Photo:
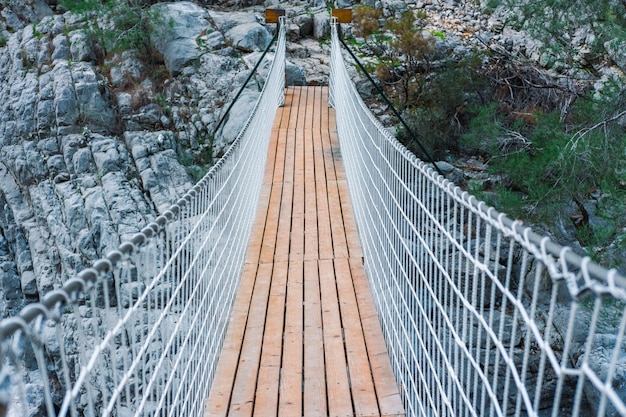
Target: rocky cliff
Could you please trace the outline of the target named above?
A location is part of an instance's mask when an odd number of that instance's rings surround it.
[[[230,102],[272,37],[273,26],[263,23],[262,5],[237,2],[210,4],[188,2],[158,3],[152,8],[168,25],[152,43],[159,62],[148,64],[132,51],[103,54],[81,28],[81,18],[58,9],[55,1],[31,0],[0,0],[0,251],[0,316],[10,315],[55,288],[152,221],[189,188],[234,139],[259,94],[271,56],[260,66],[260,71],[238,103],[218,136],[212,136],[226,104]],[[554,57],[544,56],[535,38],[506,26],[507,10],[499,9],[490,16],[465,2],[451,0],[389,1],[379,3],[387,17],[409,10],[424,10],[429,16],[428,30],[443,35],[436,43],[442,54],[465,56],[473,48],[489,48],[511,54],[520,54],[552,70],[569,72]],[[287,79],[290,84],[325,84],[329,73],[326,38],[330,29],[326,5],[294,1],[288,8],[289,28]],[[623,51],[608,43],[606,60],[595,68],[596,75],[576,73],[592,83],[624,76]],[[446,173],[459,181],[476,178],[475,170],[463,172],[447,163]],[[571,41],[583,52],[593,36],[582,34]],[[351,1],[341,1],[341,6],[351,6]],[[607,365],[598,361],[598,369]]]
[[[79,17],[62,11],[54,1],[34,0],[21,1],[3,0],[0,15],[0,240],[0,314],[8,315],[54,288],[138,230],[164,210],[195,182],[235,136],[257,98],[271,55],[244,94],[217,137],[212,134],[226,104],[230,102],[272,37],[273,25],[263,24],[263,5],[192,2],[157,3],[152,8],[168,26],[151,42],[160,59],[156,71],[131,51],[104,55],[85,33]],[[430,33],[443,33],[436,45],[444,53],[462,57],[473,48],[490,48],[516,54],[558,70],[562,67],[542,56],[538,41],[531,36],[507,26],[508,12],[504,6],[487,15],[482,4],[453,1],[381,1],[385,16],[398,16],[409,9],[426,11]],[[287,76],[289,84],[326,84],[328,71],[325,39],[329,30],[329,16],[324,4],[292,2],[287,9],[289,20],[289,57]],[[608,43],[606,58],[586,79],[591,82],[623,77],[623,52]],[[584,52],[594,37],[593,32],[577,31],[572,45]],[[460,181],[475,176],[449,167],[452,176]],[[339,6],[351,6],[349,0]]]

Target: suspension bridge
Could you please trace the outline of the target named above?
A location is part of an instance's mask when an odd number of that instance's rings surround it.
[[[558,245],[467,194],[410,153],[369,112],[351,83],[334,21],[330,87],[285,87],[285,24],[279,28],[272,67],[261,96],[247,124],[221,160],[184,197],[132,239],[15,316],[0,322],[0,416],[501,416],[626,415],[626,278]]]

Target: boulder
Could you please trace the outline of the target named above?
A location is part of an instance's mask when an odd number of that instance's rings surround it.
[[[81,30],[72,32],[69,36],[70,44],[71,57],[73,61],[92,61],[96,59],[92,41],[88,34]]]
[[[265,27],[264,27],[258,23],[246,23],[234,27],[226,33],[226,38],[229,39],[234,47],[244,52],[262,51],[266,49],[272,39],[272,37]]]
[[[305,15],[300,15],[296,17],[295,22],[297,26],[299,31],[299,36],[304,37],[313,36],[314,21],[313,17],[308,14],[303,14]]]
[[[235,103],[230,111],[227,119],[215,140],[214,147],[214,155],[217,156],[223,153],[224,150],[234,141],[251,114],[260,94],[256,92],[244,92]]]
[[[619,39],[613,39],[604,43],[604,47],[612,61],[623,71],[626,72],[626,52],[625,48],[626,44]]]
[[[617,337],[613,334],[594,335],[594,342],[588,359],[589,361],[588,366],[599,376],[603,378],[610,373],[613,375],[613,386],[619,399],[626,397],[626,345],[622,340],[622,345],[616,348],[620,351],[617,356],[617,362],[612,367],[612,361],[617,341]],[[593,410],[597,410],[602,400],[600,393],[592,384],[588,383],[584,385],[585,395]],[[606,416],[615,417],[621,415],[613,405],[609,401],[607,405]],[[617,309],[611,313],[615,314],[616,320],[614,331],[617,332],[622,312]],[[581,366],[581,359],[585,356],[580,356],[577,367]]]
[[[307,86],[307,81],[305,72],[303,68],[289,61],[287,61],[285,69],[286,85],[291,86]]]
[[[171,131],[158,131],[152,132],[142,131],[140,132],[124,132],[124,139],[127,147],[133,157],[138,173],[138,179],[151,197],[152,202],[156,207],[159,213],[163,213],[187,191],[193,186],[193,181],[189,173],[180,163],[175,150],[177,146]]]
[[[53,47],[53,51],[51,57],[52,61],[61,60],[69,60],[71,57],[70,44],[68,40],[66,35],[62,34],[58,34],[60,35],[55,36],[52,43]]]
[[[290,61],[287,61],[285,67],[285,77],[286,85],[291,86],[302,86],[307,85],[307,79],[305,71],[302,67]],[[260,87],[262,87],[267,78],[274,59],[274,55],[270,53],[264,57],[264,61],[259,66],[257,70],[258,78]],[[249,66],[254,66],[261,57],[263,53],[258,52],[247,55],[245,59]]]
[[[188,65],[198,59],[202,53],[198,46],[197,39],[210,25],[207,11],[195,3],[183,1],[172,3],[158,3],[152,7],[153,11],[159,15],[165,22],[172,23],[167,25],[168,29],[164,30],[157,39],[153,39],[155,48],[163,55],[166,67],[172,74],[178,74]]]
[[[315,14],[313,20],[314,18],[314,37],[317,39],[324,39],[330,37],[330,17],[327,11],[325,10]]]
[[[226,45],[226,40],[221,32],[217,31],[214,31],[209,33],[198,38],[198,45],[202,48],[208,51],[213,51],[224,48]]]
[[[253,13],[241,12],[220,12],[212,10],[208,12],[211,19],[215,25],[218,30],[223,33],[227,32],[233,28],[239,25],[253,23],[260,23],[256,17]]]

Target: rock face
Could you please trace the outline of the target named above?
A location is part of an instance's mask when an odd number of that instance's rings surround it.
[[[209,24],[207,11],[194,3],[184,1],[173,3],[157,3],[152,9],[164,23],[165,29],[155,41],[155,45],[164,58],[167,69],[173,74],[178,74],[187,66],[197,60],[202,52],[198,47],[196,39],[207,30]]]
[[[0,311],[3,316],[16,314],[26,303],[37,300],[131,236],[164,211],[193,185],[192,171],[201,175],[194,155],[220,156],[235,137],[251,112],[263,83],[263,71],[252,82],[223,129],[224,135],[211,139],[223,106],[232,100],[272,36],[273,26],[264,26],[260,10],[231,13],[212,11],[191,2],[156,3],[152,12],[167,24],[153,46],[163,57],[164,69],[152,68],[132,52],[124,52],[97,59],[97,47],[79,27],[80,19],[68,14],[58,14],[43,0],[10,1],[1,0],[0,33],[4,40],[0,50]],[[303,66],[290,62],[288,70],[290,84],[305,84],[307,75]],[[165,73],[167,79],[155,81],[154,72]],[[243,61],[240,54],[257,51]],[[180,162],[192,160],[190,168]],[[262,68],[269,68],[269,59]]]
[[[202,164],[187,162],[208,149],[211,157],[219,157],[235,138],[253,108],[272,58],[269,54],[216,138],[212,136],[226,103],[230,103],[269,42],[276,27],[264,24],[261,7],[232,12],[209,10],[191,2],[156,3],[153,10],[169,25],[153,43],[164,59],[164,67],[151,68],[132,52],[108,55],[99,66],[95,47],[85,33],[66,24],[77,18],[57,13],[44,0],[0,0],[0,201],[0,315],[14,315],[21,307],[55,288],[149,223],[193,185],[192,169]],[[498,11],[489,18],[473,10],[465,1],[380,1],[386,17],[417,9],[426,11],[430,17],[429,30],[445,31],[445,40],[436,44],[441,51],[462,57],[473,47],[485,43],[505,51],[518,52],[555,69],[555,58],[541,53],[542,45],[527,35],[506,27],[505,11]],[[290,16],[287,74],[287,83],[293,85],[319,85],[328,83],[328,45],[325,41],[330,32],[330,17],[324,3],[316,1],[290,4],[286,13]],[[607,367],[605,348],[616,341],[602,335],[593,343],[594,357],[592,367],[600,372]],[[608,41],[604,46],[620,77],[626,68],[623,45]],[[589,58],[588,45],[592,43],[593,34],[582,28],[572,39],[581,61]],[[253,6],[257,1],[202,2],[214,6]],[[119,301],[128,305],[140,288],[128,287]],[[464,175],[451,165],[442,163],[439,168],[458,178]],[[42,402],[36,384],[28,390],[34,404]],[[340,0],[339,6],[351,6],[352,0]]]

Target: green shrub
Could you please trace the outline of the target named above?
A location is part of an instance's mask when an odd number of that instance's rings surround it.
[[[151,39],[158,31],[171,26],[168,22],[164,22],[161,17],[150,9],[150,5],[156,1],[128,0],[60,0],[59,4],[64,8],[78,15],[83,17],[84,27],[98,46],[102,49],[103,55],[110,53],[131,50],[136,51],[145,62],[152,66],[161,59],[152,46]]]

